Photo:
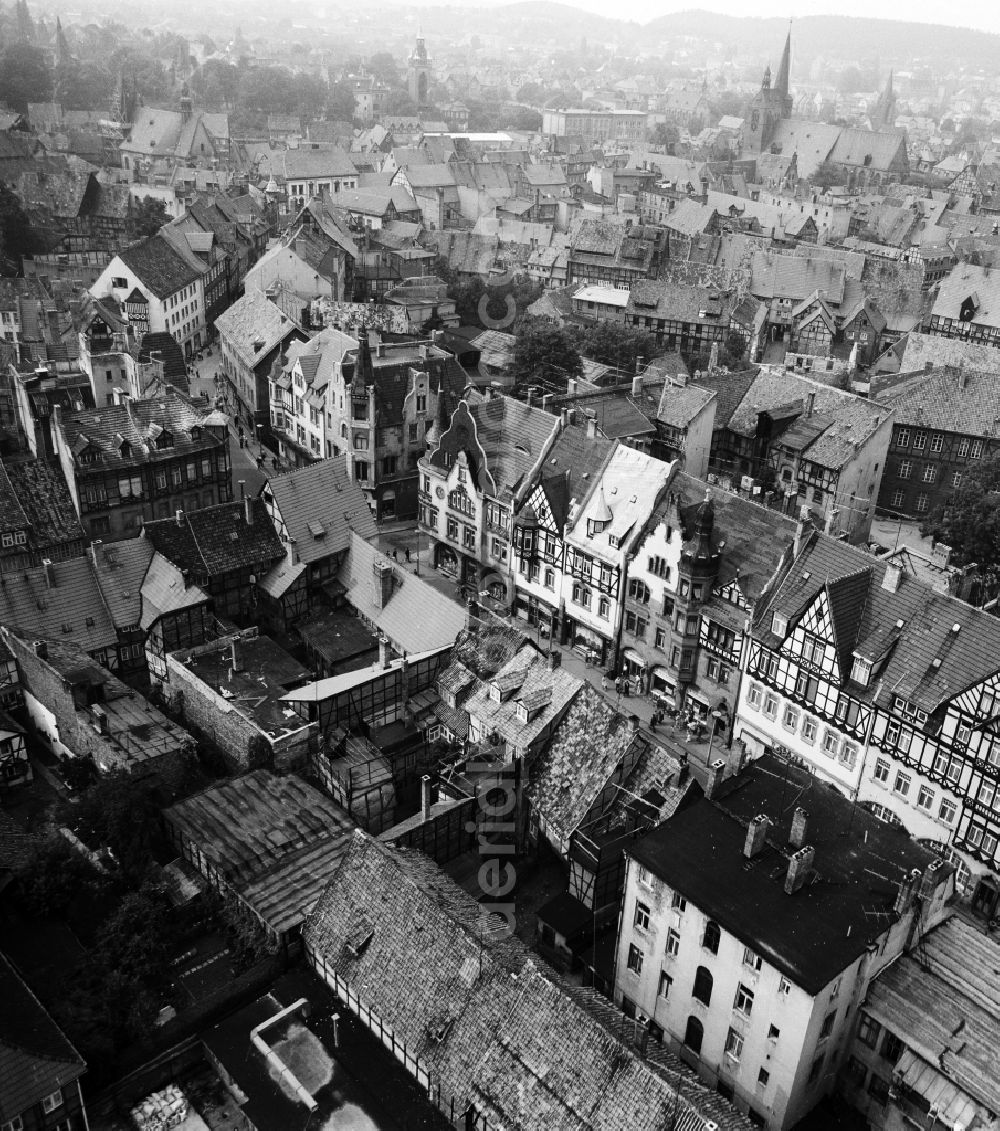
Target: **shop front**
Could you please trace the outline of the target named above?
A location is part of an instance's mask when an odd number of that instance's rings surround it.
[[[637,685],[641,694],[645,693],[648,688],[648,679],[649,665],[645,658],[635,648],[625,648],[622,653],[621,662],[621,674]]]
[[[590,627],[567,617],[566,627],[565,642],[587,662],[596,666],[606,666],[612,650],[612,643]]]

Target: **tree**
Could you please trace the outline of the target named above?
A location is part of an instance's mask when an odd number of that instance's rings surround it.
[[[403,83],[395,59],[390,52],[376,52],[370,57],[365,65],[367,72],[389,86],[398,86]]]
[[[143,200],[133,206],[131,221],[133,234],[138,238],[146,238],[156,234],[162,226],[170,220],[165,204],[162,200],[147,196]]]
[[[0,102],[6,102],[21,112],[27,112],[27,103],[47,101],[51,93],[52,81],[44,52],[39,48],[24,42],[6,45],[0,53]]]
[[[151,866],[160,823],[159,811],[149,784],[137,781],[124,773],[115,773],[101,778],[83,794],[78,802],[66,808],[64,818],[73,822],[73,827],[83,841],[92,847],[105,846],[110,849],[124,877],[133,882],[139,883]]]
[[[336,121],[352,121],[356,113],[355,95],[345,83],[333,83],[330,88],[327,98],[326,108],[328,117]]]
[[[567,378],[582,376],[583,368],[581,358],[568,333],[550,320],[540,319],[523,319],[516,333],[512,363],[513,375],[517,383],[546,383],[565,389]]]
[[[192,89],[208,104],[217,106],[221,105],[228,109],[235,103],[239,89],[240,75],[236,65],[215,59],[208,59],[191,78]]]
[[[954,489],[928,516],[921,526],[921,533],[952,548],[952,563],[960,567],[976,564],[990,588],[994,587],[1000,575],[1000,457],[994,457],[975,470],[965,474],[960,486]]]
[[[247,746],[247,760],[248,768],[252,770],[259,769],[273,770],[275,762],[273,746],[262,734],[254,734],[249,738]]]
[[[108,884],[106,878],[60,836],[49,839],[39,847],[25,867],[18,872],[17,881],[22,903],[31,914],[48,919],[65,919],[71,907],[92,901],[100,889]]]
[[[0,259],[14,272],[20,271],[22,258],[32,254],[37,250],[39,243],[18,197],[4,182],[0,181]]]
[[[599,362],[631,373],[635,371],[637,359],[641,358],[648,362],[659,352],[654,338],[638,329],[615,322],[605,321],[586,328],[581,335],[581,345],[585,355]]]
[[[672,152],[680,140],[680,135],[679,130],[675,126],[663,123],[659,123],[655,127],[650,138],[651,144],[662,147],[669,152]]]
[[[823,190],[836,186],[842,186],[846,184],[846,174],[843,168],[828,160],[823,160],[810,178],[810,183],[815,187]]]

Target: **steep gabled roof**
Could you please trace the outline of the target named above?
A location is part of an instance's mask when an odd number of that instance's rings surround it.
[[[142,243],[119,253],[119,258],[157,298],[164,299],[198,279],[202,272],[176,249],[167,238],[158,233]]]

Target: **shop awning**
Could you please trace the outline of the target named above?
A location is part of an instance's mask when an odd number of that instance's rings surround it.
[[[576,623],[573,630],[574,638],[576,640],[585,642],[597,648],[602,647],[606,642],[599,633],[580,623]]]
[[[947,1126],[969,1127],[977,1118],[979,1111],[976,1102],[935,1068],[908,1049],[904,1049],[895,1069],[894,1075],[902,1085],[924,1098],[935,1111],[937,1120]]]
[[[648,662],[639,652],[632,648],[626,648],[623,653],[624,658],[631,663],[644,668],[648,667]]]
[[[652,672],[652,684],[655,689],[661,689],[670,692],[674,691],[676,684],[675,678],[669,670],[661,666],[656,666]]]

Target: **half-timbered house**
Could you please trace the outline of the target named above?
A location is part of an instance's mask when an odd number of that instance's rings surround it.
[[[995,619],[903,573],[899,564],[884,562],[820,534],[798,538],[786,574],[755,611],[734,731],[752,753],[780,747],[882,818],[901,825],[957,866],[957,886],[968,895],[983,883],[996,895],[1000,858],[1000,628]]]

